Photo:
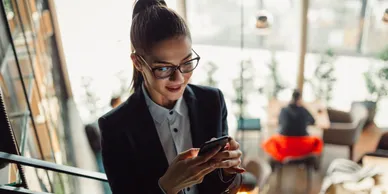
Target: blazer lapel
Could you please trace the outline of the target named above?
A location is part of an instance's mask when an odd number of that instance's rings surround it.
[[[193,91],[190,87],[188,84],[184,93],[184,97],[187,104],[187,106],[189,110],[190,124],[190,128],[192,137],[193,147],[198,149],[201,145],[203,141],[201,137],[202,137],[202,133],[201,129],[202,129],[199,118],[198,103],[197,99]]]
[[[168,161],[166,157],[155,126],[151,115],[146,104],[144,95],[141,89],[134,94],[136,104],[134,112],[137,120],[133,121],[135,124],[130,127],[130,130],[133,135],[133,139],[136,143],[136,148],[137,146],[140,161],[142,165],[144,164],[149,169],[149,173],[151,173],[158,178],[162,176],[166,171],[168,167]],[[146,175],[149,176],[150,174]]]

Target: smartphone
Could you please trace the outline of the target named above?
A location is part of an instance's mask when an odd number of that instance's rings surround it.
[[[200,148],[200,150],[198,154],[199,156],[202,155],[203,155],[219,147],[221,147],[220,153],[224,148],[225,147],[229,140],[229,136],[223,136],[216,139],[205,142]]]

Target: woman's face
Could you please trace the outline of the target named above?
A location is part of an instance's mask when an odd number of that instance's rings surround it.
[[[182,71],[185,66],[190,63],[190,60],[198,56],[192,51],[191,45],[192,47],[191,40],[185,36],[180,36],[169,39],[160,42],[153,47],[151,51],[151,56],[145,56],[144,58],[147,63],[141,63],[140,68],[137,64],[138,71],[139,69],[142,73],[145,81],[145,85],[152,99],[158,104],[162,106],[171,108],[182,95],[192,75],[192,71],[188,73],[181,73],[178,69],[169,76],[163,79],[158,79],[156,75],[163,75],[166,69],[182,65],[181,67]],[[140,57],[137,57],[138,63]],[[154,69],[158,68],[153,71],[150,69]]]

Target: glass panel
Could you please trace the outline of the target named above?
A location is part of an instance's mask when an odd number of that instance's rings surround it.
[[[213,0],[214,1],[200,0],[194,1],[187,1],[188,7],[188,18],[194,42],[194,43],[201,44],[222,45],[235,46],[239,45],[240,41],[240,9],[235,9],[240,7],[239,5],[239,1]],[[202,29],[208,29],[205,31]]]
[[[6,37],[8,37],[7,27],[6,29],[7,22],[4,18],[0,18],[0,55],[0,68],[2,67],[3,61],[7,53],[8,49],[10,46],[10,40]],[[7,12],[7,8],[9,5],[9,1],[4,1],[6,10]],[[0,14],[3,14],[3,10],[2,11],[1,9]]]
[[[12,13],[13,12],[12,3],[11,5],[11,0],[4,0],[3,2],[6,13]]]
[[[54,73],[61,73],[58,69],[53,70],[53,58],[56,44],[52,42],[53,38],[53,31],[50,13],[47,7],[47,1],[37,0],[16,1],[10,0],[4,3],[11,3],[13,9],[9,13],[10,16],[8,21],[0,21],[1,26],[10,25],[13,39],[7,42],[6,31],[0,31],[1,42],[0,57],[1,61],[0,70],[0,85],[4,95],[7,112],[10,117],[10,121],[23,156],[45,160],[62,164],[71,164],[72,162],[67,160],[65,149],[67,147],[63,132],[64,128],[62,119],[61,103],[56,92],[59,84],[55,84],[60,77],[54,77]],[[58,193],[75,193],[72,189],[75,182],[74,176],[60,176],[56,173],[48,172],[32,168],[27,168],[26,173],[28,182],[33,191],[46,191]],[[30,104],[36,127],[40,143],[38,143],[32,123],[28,114],[28,110],[26,98],[22,85],[22,79],[26,87],[28,100]],[[17,168],[13,167],[11,170],[10,182],[20,182]],[[16,48],[18,63],[14,57],[10,43],[12,40]],[[19,75],[18,66],[19,64],[22,75]],[[63,184],[66,184],[66,190],[63,189]],[[15,14],[20,12],[20,16]],[[58,130],[61,135],[57,135]]]
[[[360,16],[362,4],[360,0],[347,0],[339,2],[334,0],[328,0],[324,1],[316,0],[311,0],[308,12],[308,45],[310,50],[322,51],[331,48],[341,51],[350,51],[354,52],[356,51],[361,29],[360,26]]]
[[[12,59],[10,63],[6,63],[4,67],[4,72],[2,72],[0,76],[2,79],[0,80],[4,96],[5,103],[9,118],[13,129],[15,133],[17,142],[21,143],[20,142],[25,126],[25,118],[28,117],[28,109],[24,92],[21,79],[18,75],[15,67],[16,65]],[[31,97],[33,83],[33,79],[29,76],[25,76],[24,81],[28,93]],[[7,61],[10,58],[6,58]]]
[[[27,177],[28,177],[27,182],[31,190],[48,192],[52,191],[51,186],[52,174],[54,173],[41,169],[39,169],[31,167],[26,167],[25,169],[25,173]],[[27,143],[28,143],[25,150],[25,156],[33,158],[39,158],[40,154],[37,147],[35,146],[37,145],[33,140],[35,136],[31,134],[32,132],[30,129],[28,133]]]
[[[297,42],[295,42],[297,36],[296,32],[298,10],[295,8],[300,5],[300,1],[293,1],[277,0],[273,1],[269,0],[260,0],[258,6],[258,10],[264,10],[265,12],[261,11],[260,13],[256,11],[257,17],[262,16],[266,16],[270,26],[270,34],[266,37],[262,37],[257,35],[256,39],[261,40],[260,44],[262,44],[264,48],[274,48],[284,50],[282,49],[294,50]],[[256,31],[259,29],[255,29]]]
[[[187,1],[188,6],[188,18],[193,38],[194,43],[218,46],[229,46],[240,47],[241,39],[241,1],[243,4],[243,16],[244,46],[250,48],[258,48],[263,47],[268,48],[289,49],[293,49],[294,40],[296,35],[291,29],[295,29],[296,21],[296,7],[300,1],[270,0],[243,0],[245,1],[221,0],[210,1],[204,0],[198,0],[196,1]],[[262,33],[263,31],[256,28],[256,20],[258,16],[264,14],[270,23],[270,29],[265,37]],[[203,29],[207,29],[205,32]]]
[[[380,52],[384,47],[388,45],[388,21],[384,22],[383,19],[384,15],[388,18],[388,13],[385,15],[385,12],[388,7],[388,1],[368,1],[368,6],[366,14],[365,23],[364,25],[365,29],[364,28],[363,51],[366,53],[376,53]]]

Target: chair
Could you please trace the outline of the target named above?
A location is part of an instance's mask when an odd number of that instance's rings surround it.
[[[369,152],[365,154],[361,158],[358,162],[360,164],[362,164],[362,160],[364,156],[368,156],[379,157],[388,158],[388,132],[386,132],[382,134],[375,151],[373,152]]]
[[[258,141],[260,141],[261,122],[262,121],[258,118],[249,119],[245,118],[239,118],[237,122],[238,130],[238,139],[243,145],[245,138],[245,131],[257,131],[259,134],[258,138],[259,137]],[[241,131],[241,135],[239,135],[240,134],[239,131]]]
[[[299,166],[301,165],[305,167],[307,179],[306,193],[309,193],[312,187],[312,175],[315,168],[316,171],[319,167],[319,156],[313,155],[307,155],[307,156],[295,158],[288,158],[281,162],[278,161],[273,159],[270,159],[270,164],[274,173],[276,170],[277,176],[277,184],[279,185],[283,185],[281,184],[282,180],[282,170],[284,166],[291,165],[295,165]]]
[[[254,158],[256,159],[250,160],[244,166],[248,173],[249,171],[257,180],[257,186],[258,186],[260,191],[262,191],[264,189],[268,182],[269,178],[271,174],[271,168],[267,161],[265,161],[259,158]]]
[[[242,174],[242,179],[241,184],[239,190],[239,192],[250,192],[254,190],[257,186],[257,180],[255,176],[249,172],[246,172]]]
[[[384,150],[388,151],[388,132],[386,132],[382,134],[380,138],[379,142],[376,148],[376,150]]]
[[[240,118],[242,119],[238,119],[238,129],[243,131],[247,130],[248,131],[260,131],[261,129],[261,120],[258,118],[248,118],[250,119],[244,118]]]
[[[331,123],[330,128],[323,131],[323,140],[325,144],[329,144],[340,145],[348,146],[349,150],[349,159],[352,160],[353,158],[353,151],[354,145],[357,141],[363,129],[368,118],[368,112],[366,108],[362,105],[353,103],[351,109],[350,113],[348,113],[351,119],[351,122],[333,122],[333,120],[337,121],[339,120],[334,118],[335,111],[328,111],[329,116]]]

